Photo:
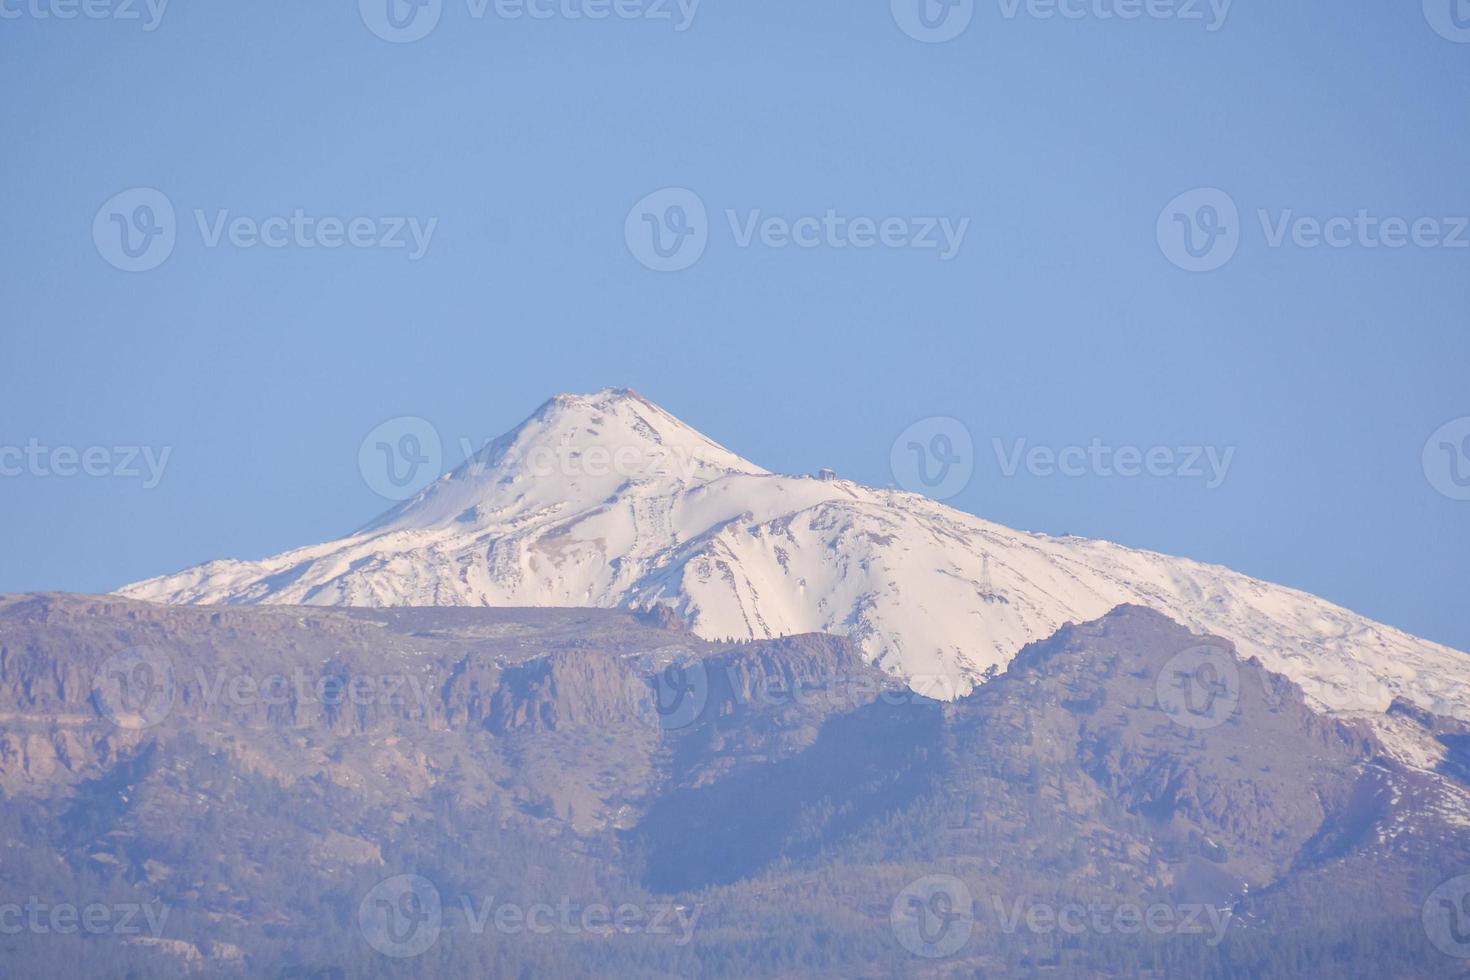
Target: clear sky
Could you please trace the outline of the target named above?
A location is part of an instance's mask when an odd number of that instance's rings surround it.
[[[1470,12],[1442,0],[1385,4],[1097,0],[1029,3],[791,0],[536,0],[534,19],[517,0],[258,2],[3,0],[0,4],[0,171],[7,201],[0,229],[0,509],[0,590],[102,591],[214,557],[257,557],[347,533],[387,506],[358,471],[359,443],[382,420],[406,414],[432,420],[455,464],[461,437],[477,444],[513,426],[552,393],[628,384],[746,457],[784,472],[830,466],[851,479],[887,485],[894,437],[930,415],[959,419],[975,442],[974,476],[950,502],[1008,526],[1092,536],[1201,559],[1311,591],[1409,631],[1470,650],[1470,501],[1455,498],[1470,473],[1470,428],[1446,424],[1470,416],[1470,247],[1470,72]],[[1223,483],[1179,473],[1125,477],[1089,457],[1078,477],[1007,460],[1034,447],[1234,448]],[[170,452],[156,487],[141,454],[130,468],[119,446]],[[669,260],[637,236],[658,225],[663,241]]]

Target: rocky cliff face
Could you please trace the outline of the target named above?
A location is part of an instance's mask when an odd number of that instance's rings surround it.
[[[1293,683],[1238,655],[1228,640],[1195,635],[1151,610],[1127,606],[1023,649],[1006,672],[958,701],[927,699],[874,669],[847,640],[818,634],[734,645],[703,642],[667,621],[613,611],[160,606],[108,598],[29,596],[0,599],[0,835],[0,887],[17,894],[93,893],[172,909],[159,941],[116,947],[90,942],[66,949],[67,961],[101,971],[318,969],[413,974],[416,962],[381,957],[352,923],[363,896],[392,875],[416,873],[447,895],[495,896],[497,901],[671,902],[700,911],[700,931],[687,947],[636,940],[520,945],[476,931],[462,909],[445,911],[437,962],[484,973],[781,973],[813,965],[842,976],[922,972],[888,918],[905,885],[940,874],[983,897],[970,941],[940,964],[947,970],[1016,974],[1045,960],[1061,975],[1137,975],[1143,963],[1210,962],[1216,948],[1176,936],[1156,945],[1060,947],[985,903],[1191,903],[1230,915],[1233,957],[1345,925],[1390,944],[1415,975],[1432,975],[1448,961],[1402,930],[1437,884],[1469,865],[1463,726],[1403,701],[1374,723],[1319,714]],[[33,972],[55,959],[62,939],[0,938],[0,952]],[[781,937],[831,936],[821,947],[759,953]],[[1439,747],[1406,762],[1405,745]]]
[[[1136,866],[1143,874],[1117,874],[1120,880],[1162,885],[1228,904],[1247,888],[1264,888],[1284,874],[1325,820],[1347,808],[1365,767],[1381,751],[1368,724],[1321,716],[1308,707],[1299,688],[1253,661],[1242,661],[1227,640],[1192,635],[1156,612],[1123,606],[1098,622],[1064,628],[1054,638],[1024,649],[1010,672],[951,708],[949,758],[956,775],[980,794],[988,820],[1007,812],[1020,821],[1031,797],[1013,791],[1017,772],[1037,781],[1037,790],[1067,801],[1059,809],[1084,841],[1093,827],[1107,827],[1109,808],[1118,807],[1146,821],[1149,858]]]

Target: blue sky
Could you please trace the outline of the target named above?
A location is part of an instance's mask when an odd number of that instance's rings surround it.
[[[950,502],[1009,526],[1093,536],[1218,563],[1316,593],[1409,631],[1470,650],[1465,594],[1470,502],[1454,497],[1470,456],[1454,457],[1470,407],[1470,234],[1470,35],[1446,0],[1353,7],[1320,0],[1289,4],[1092,0],[1052,5],[995,0],[951,9],[959,35],[930,44],[907,2],[626,0],[597,20],[598,0],[559,0],[518,18],[516,1],[441,0],[422,39],[384,40],[386,1],[230,5],[92,0],[92,15],[61,19],[67,0],[4,0],[0,44],[7,221],[0,225],[0,436],[4,525],[0,590],[101,591],[218,556],[255,557],[346,533],[387,507],[358,472],[358,444],[382,420],[408,414],[432,420],[456,463],[460,438],[478,443],[511,427],[552,393],[628,384],[720,441],[773,470],[832,468],[853,479],[887,485],[894,437],[930,416],[957,418],[974,439],[973,477]],[[1063,474],[1003,464],[1019,443],[1056,452],[1087,446],[1154,448],[1235,450],[1222,483],[1187,475]],[[672,220],[668,187],[704,209],[701,254],[678,271],[651,270],[637,228]],[[166,220],[136,188],[158,192],[173,210],[171,250],[150,270],[129,272],[116,243]],[[56,476],[57,447],[91,450],[97,475]],[[954,249],[922,247],[943,225],[964,230]],[[150,488],[141,448],[170,455]],[[139,448],[131,477],[118,448]]]

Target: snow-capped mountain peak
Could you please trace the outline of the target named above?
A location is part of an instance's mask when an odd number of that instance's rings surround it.
[[[608,388],[591,395],[557,394],[517,427],[483,447],[458,468],[363,529],[376,532],[457,524],[495,523],[510,516],[556,511],[573,512],[596,506],[619,494],[650,495],[694,487],[734,474],[761,475],[767,472],[704,436],[629,388]]]
[[[1465,655],[1368,620],[1319,598],[1208,565],[1092,540],[1017,532],[915,495],[835,479],[773,474],[727,450],[630,390],[608,389],[589,396],[560,395],[425,490],[348,537],[257,561],[217,561],[121,589],[128,597],[166,602],[367,605],[670,607],[702,637],[746,639],[825,631],[850,636],[870,659],[930,695],[962,696],[1028,643],[1052,635],[1063,623],[1095,620],[1122,603],[1150,606],[1199,632],[1217,635],[1301,684],[1317,705],[1339,712],[1382,712],[1397,695],[1438,713],[1470,717],[1470,662]]]

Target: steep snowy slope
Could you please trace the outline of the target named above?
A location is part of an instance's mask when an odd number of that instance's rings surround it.
[[[913,494],[865,487],[850,482],[771,474],[707,439],[631,391],[612,389],[589,396],[558,395],[517,428],[415,497],[349,537],[258,561],[216,561],[120,590],[131,598],[176,603],[283,603],[328,605],[671,606],[703,637],[762,638],[821,630],[852,636],[871,659],[926,693],[949,698],[969,692],[989,666],[1003,667],[1024,644],[1049,636],[1063,623],[1093,620],[1123,602],[1151,606],[1193,629],[1233,639],[1242,652],[1297,680],[1319,704],[1335,711],[1381,711],[1399,694],[1438,713],[1470,718],[1470,662],[1465,655],[1378,624],[1311,595],[1251,579],[1226,569],[1090,540],[1015,532]]]

